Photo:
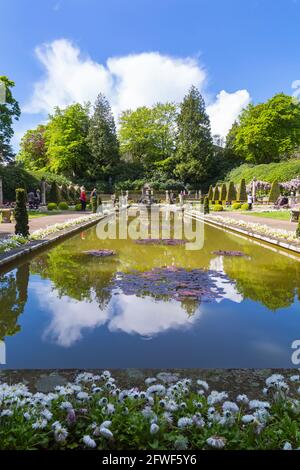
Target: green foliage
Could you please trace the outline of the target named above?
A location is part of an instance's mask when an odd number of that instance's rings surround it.
[[[228,188],[226,198],[226,202],[231,202],[236,200],[237,198],[236,189],[234,183],[231,181],[228,186]]]
[[[232,204],[231,208],[234,210],[238,210],[241,209],[242,206],[241,203],[236,203]]]
[[[198,90],[193,86],[180,105],[180,111],[177,120],[177,139],[176,158],[178,162],[175,168],[175,174],[181,178],[185,183],[194,184],[198,184],[205,183],[211,171],[211,163],[213,155],[213,149],[209,119],[205,109],[205,104],[203,99]]]
[[[237,200],[241,202],[243,202],[247,200],[247,193],[245,179],[242,179],[240,184],[239,187],[237,195]]]
[[[63,201],[64,202],[60,202],[58,205],[58,208],[61,210],[68,210],[69,208],[68,204],[67,203]]]
[[[225,183],[223,183],[221,187],[220,198],[221,201],[225,201],[226,199],[227,192],[227,188]]]
[[[88,137],[87,138],[88,148],[91,155],[91,160],[87,164],[87,174],[93,179],[104,179],[110,176],[119,160],[119,145],[116,133],[115,121],[108,101],[103,94],[99,94],[94,105],[94,111],[89,123]]]
[[[26,131],[21,140],[20,146],[20,150],[17,156],[17,161],[23,163],[25,168],[29,170],[38,170],[44,168],[48,165],[48,161],[46,153],[46,146],[45,137],[46,125],[38,125],[35,129]]]
[[[209,214],[210,210],[209,205],[209,199],[210,198],[206,197],[204,199],[204,214]]]
[[[246,211],[247,211],[251,208],[249,208],[249,204],[247,203],[245,203],[241,205],[241,210]]]
[[[212,185],[209,187],[209,189],[207,197],[209,201],[212,201],[213,199],[213,195],[214,191]]]
[[[37,189],[40,187],[40,183],[39,179],[32,174],[26,171],[21,165],[15,164],[9,164],[4,166],[0,165],[0,175],[3,181],[3,189],[4,201],[15,201],[16,192],[15,194],[16,188],[23,188],[27,191]]]
[[[87,138],[89,123],[88,106],[83,106],[77,103],[69,106],[63,110],[57,107],[53,116],[51,116],[45,132],[46,151],[46,155],[48,162],[48,167],[51,172],[63,174],[67,177],[81,177],[85,174],[87,166],[89,162],[89,152],[87,144]]]
[[[129,110],[122,113],[120,119],[120,126],[119,135],[121,152],[124,159],[138,163],[148,172],[152,172],[155,168],[165,174],[167,178],[172,176],[174,167],[174,154],[176,134],[176,107],[173,103],[158,104],[150,108],[146,106],[138,108],[134,111]]]
[[[58,207],[57,204],[52,202],[53,203],[48,203],[47,208],[49,211],[56,210],[57,210]]]
[[[29,235],[28,215],[26,206],[27,198],[25,190],[22,188],[17,188],[16,191],[16,204],[14,214],[16,222],[15,227],[15,234],[20,235],[24,237],[28,237]]]
[[[292,159],[287,161],[283,161],[278,163],[263,164],[259,165],[245,164],[241,165],[230,172],[226,177],[226,181],[232,181],[237,184],[244,178],[246,183],[250,183],[255,176],[259,180],[269,182],[271,183],[275,181],[283,182],[291,180],[297,177],[300,173],[300,159]]]
[[[76,204],[75,207],[76,212],[77,211],[81,211],[82,206],[80,205],[82,204]]]
[[[218,186],[215,186],[213,194],[213,201],[219,201],[220,199],[220,194]]]
[[[229,133],[228,140],[232,149],[245,161],[252,162],[257,164],[275,162],[288,158],[294,155],[300,144],[300,103],[291,96],[280,93],[274,96],[266,102],[256,105],[251,104],[240,114],[238,122],[234,125]]]
[[[280,187],[277,181],[275,181],[272,183],[271,190],[269,196],[269,202],[271,203],[275,203],[279,197],[280,195]]]
[[[215,212],[219,212],[224,210],[223,206],[220,204],[214,204],[212,208],[213,211]]]
[[[61,197],[60,190],[57,183],[54,180],[51,185],[49,197],[49,201],[57,204],[61,201]]]
[[[300,238],[300,216],[299,218],[298,225],[296,230],[296,234],[297,238]]]
[[[91,208],[93,213],[96,213],[97,211],[97,196],[93,196],[91,199]]]
[[[18,103],[13,96],[11,90],[16,84],[6,76],[0,76],[0,86],[5,88],[5,102],[3,103],[0,102],[0,157],[2,161],[6,162],[11,161],[14,155],[10,143],[10,141],[14,133],[13,128],[13,124],[14,120],[18,120],[21,113],[20,108]]]

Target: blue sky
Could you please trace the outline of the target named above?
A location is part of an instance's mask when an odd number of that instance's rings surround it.
[[[300,1],[296,0],[65,0],[0,0],[0,74],[7,75],[16,82],[15,94],[23,109],[22,118],[16,126],[15,146],[23,131],[46,119],[54,104],[63,106],[75,101],[93,100],[97,93],[101,91],[107,94],[116,115],[124,108],[166,100],[180,100],[193,81],[204,95],[208,105],[214,131],[224,134],[242,107],[250,101],[257,102],[268,98],[277,92],[292,93],[292,82],[300,78],[299,50],[300,36]]]

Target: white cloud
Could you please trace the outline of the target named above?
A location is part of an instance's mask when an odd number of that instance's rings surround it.
[[[217,134],[225,137],[230,129],[233,123],[243,108],[249,104],[251,98],[247,90],[239,90],[233,93],[228,93],[223,89],[217,96],[216,101],[207,107],[207,111],[210,118],[212,134]]]
[[[37,57],[44,67],[45,75],[41,80],[35,83],[32,97],[24,107],[22,112],[33,113],[47,113],[52,112],[55,106],[64,107],[74,102],[94,101],[99,92],[104,93],[110,101],[116,117],[125,109],[134,109],[139,106],[151,105],[157,102],[173,101],[180,102],[192,84],[198,87],[202,93],[206,82],[206,71],[195,58],[176,58],[160,54],[159,52],[147,52],[119,57],[110,57],[105,64],[97,63],[90,58],[82,55],[78,47],[66,39],[60,39],[36,48]],[[234,93],[228,93],[223,90],[219,94],[215,103],[210,104],[208,109],[211,119],[213,132],[225,135],[242,107],[249,102],[250,97],[246,90],[240,90]]]

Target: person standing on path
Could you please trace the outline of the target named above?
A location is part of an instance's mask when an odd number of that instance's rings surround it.
[[[81,187],[80,198],[81,206],[81,210],[84,211],[86,210],[86,203],[87,199],[85,190],[84,186]]]
[[[248,203],[249,210],[252,210],[253,202],[253,198],[251,194],[252,193],[248,193],[247,201]]]

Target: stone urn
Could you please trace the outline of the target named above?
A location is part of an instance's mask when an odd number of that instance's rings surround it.
[[[11,223],[12,213],[12,209],[3,209],[1,210],[2,218],[2,223]]]

